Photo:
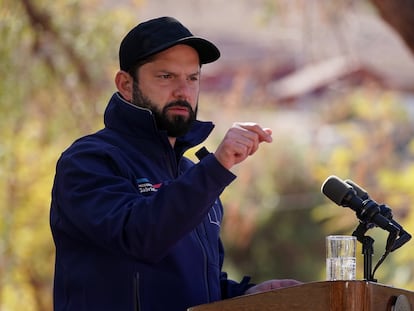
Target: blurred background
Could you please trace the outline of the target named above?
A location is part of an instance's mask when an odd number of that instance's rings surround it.
[[[114,0],[0,0],[0,310],[52,311],[54,248],[49,227],[50,193],[56,162],[62,151],[76,138],[101,128],[104,108],[115,89],[113,78],[118,68],[118,49],[120,41],[129,29],[145,19],[166,15],[175,16],[196,34],[213,40],[223,52],[218,62],[203,67],[199,119],[215,121],[216,129],[204,145],[212,151],[234,121],[253,121],[273,129],[274,143],[264,145],[255,155],[236,168],[237,179],[221,196],[226,208],[223,238],[227,252],[225,268],[234,280],[249,274],[255,283],[271,278],[293,278],[308,282],[325,280],[325,236],[331,234],[351,234],[359,223],[352,209],[339,207],[321,194],[321,185],[329,175],[352,180],[365,188],[377,202],[386,203],[392,208],[394,217],[409,233],[414,233],[414,161],[413,119],[414,114],[414,5],[411,1],[373,0],[160,0],[156,1]],[[391,254],[374,274],[380,283],[414,291],[414,245],[411,241]],[[373,261],[374,266],[385,250],[388,233],[377,227],[367,232],[375,241]],[[363,259],[359,245],[357,279],[363,279]],[[187,154],[194,159],[195,148]]]

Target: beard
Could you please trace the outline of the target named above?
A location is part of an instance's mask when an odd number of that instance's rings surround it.
[[[153,114],[157,127],[160,130],[167,131],[167,136],[172,137],[179,137],[185,135],[190,129],[193,123],[196,119],[197,109],[194,111],[191,106],[187,101],[183,100],[179,100],[170,102],[161,110],[146,96],[142,92],[139,88],[138,82],[134,80],[133,85],[133,89],[132,104],[140,107],[149,109]],[[168,116],[168,109],[172,107],[186,107],[190,115],[187,117],[180,115],[176,115]]]

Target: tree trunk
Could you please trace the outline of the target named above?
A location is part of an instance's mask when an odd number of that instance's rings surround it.
[[[414,1],[410,0],[370,0],[373,4],[378,10],[383,20],[387,22],[400,36],[414,55]]]

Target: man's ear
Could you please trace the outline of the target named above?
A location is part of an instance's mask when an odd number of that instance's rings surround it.
[[[118,71],[115,77],[115,83],[117,88],[119,92],[125,100],[130,102],[132,101],[133,87],[133,79],[130,75],[130,74],[124,71],[120,70],[121,71]]]

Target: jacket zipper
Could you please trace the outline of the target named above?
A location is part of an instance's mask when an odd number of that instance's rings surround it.
[[[134,305],[134,310],[136,311],[140,311],[141,307],[140,308],[140,303],[139,286],[139,273],[136,273],[134,280],[134,290],[135,294]]]
[[[178,174],[178,169],[179,165],[178,165],[174,149],[171,147],[170,143],[166,137],[161,137],[165,146],[164,157],[165,155],[165,160],[167,167],[168,170],[170,174],[173,178],[176,178]]]

